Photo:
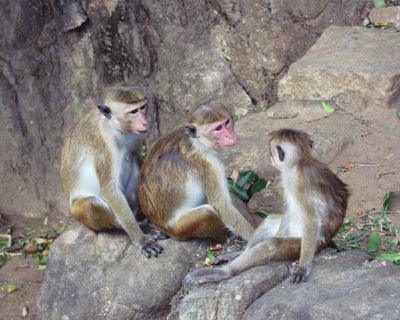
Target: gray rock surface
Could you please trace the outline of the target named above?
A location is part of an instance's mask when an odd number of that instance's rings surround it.
[[[369,256],[364,253],[355,251],[341,252],[325,252],[316,256],[312,273],[308,282],[295,286],[289,286],[286,281],[290,261],[273,262],[250,269],[231,279],[220,283],[188,287],[182,286],[182,280],[190,270],[199,266],[205,251],[203,242],[178,242],[171,240],[161,241],[166,250],[159,258],[147,260],[130,244],[127,236],[122,233],[93,233],[78,224],[58,238],[52,248],[46,279],[38,299],[39,316],[43,319],[194,319],[366,319],[397,319],[400,312],[398,306],[400,268],[392,264],[380,262],[368,262]],[[332,114],[326,112],[311,93],[302,100],[292,100],[280,101],[267,110],[246,115],[237,122],[237,132],[242,140],[237,150],[226,153],[224,157],[230,168],[245,167],[256,168],[260,175],[274,179],[276,173],[268,163],[266,151],[266,133],[282,127],[290,127],[304,130],[311,134],[315,142],[314,155],[326,163],[335,162],[342,152],[357,139],[360,131],[364,130],[363,124],[355,114],[340,110],[357,110],[358,99],[346,101],[345,96],[331,98],[328,102],[338,110]],[[269,208],[280,210],[281,206],[277,197],[278,192],[274,186],[251,204],[255,208]],[[317,61],[310,69],[317,70],[319,65]],[[335,86],[335,79],[330,77],[331,87]],[[362,155],[375,160],[369,152]],[[299,85],[296,81],[293,86]]]
[[[286,264],[282,263],[270,263],[265,266],[250,269],[231,279],[217,284],[205,284],[195,288],[190,288],[188,293],[184,298],[180,306],[179,319],[203,320],[210,319],[227,319],[234,320],[247,319],[251,320],[276,319],[397,319],[400,311],[398,303],[400,270],[397,266],[378,261],[368,262],[369,256],[364,253],[355,251],[338,253],[326,251],[316,257],[312,274],[308,282],[297,285],[290,285],[286,280],[281,282],[289,272]]]
[[[285,283],[277,286],[262,296],[249,306],[242,319],[256,320],[260,319],[297,319],[301,320],[326,319],[398,319],[400,311],[398,299],[400,292],[399,282],[400,278],[400,268],[392,264],[378,261],[368,262],[365,254],[354,251],[335,254],[320,255],[316,259],[311,279],[306,283],[296,286]]]
[[[128,236],[122,233],[111,233],[103,232],[97,234],[78,224],[74,226],[57,239],[52,247],[45,280],[38,298],[37,305],[40,319],[164,319],[169,312],[171,299],[181,287],[182,278],[187,274],[196,256],[199,245],[196,241],[181,242],[170,240],[160,241],[165,250],[158,258],[146,259],[136,248],[132,246]]]
[[[400,102],[400,60],[396,53],[400,51],[400,33],[383,30],[370,29],[363,27],[343,27],[331,26],[324,31],[318,40],[303,57],[290,66],[289,71],[279,83],[278,100],[302,100],[306,99],[323,100],[338,99],[341,95],[350,93],[354,96],[362,97],[363,105],[358,106],[362,108],[367,106],[390,107],[398,106]]]
[[[52,222],[65,219],[69,211],[59,182],[59,154],[64,130],[100,99],[103,86],[120,81],[139,82],[148,90],[154,128],[150,142],[198,104],[220,99],[233,108],[238,117],[237,130],[242,141],[238,149],[224,155],[230,169],[241,167],[252,168],[263,176],[274,179],[276,173],[268,164],[265,133],[281,127],[292,127],[308,131],[315,141],[315,155],[323,161],[338,166],[337,160],[345,146],[362,142],[364,132],[379,132],[379,140],[368,140],[362,152],[340,160],[360,160],[383,164],[396,158],[397,147],[384,154],[378,143],[393,137],[382,134],[381,123],[371,124],[357,118],[359,111],[375,106],[392,106],[399,102],[398,60],[394,58],[399,45],[398,34],[359,28],[328,28],[316,45],[306,54],[328,25],[359,25],[367,1],[352,0],[284,1],[245,1],[227,0],[205,1],[132,1],[120,0],[88,1],[72,0],[63,2],[10,0],[0,6],[1,53],[0,92],[0,135],[0,214],[17,220],[21,217],[49,218]],[[156,259],[146,260],[123,233],[94,233],[77,224],[55,241],[52,248],[45,281],[37,301],[39,315],[41,319],[279,319],[398,319],[399,267],[378,262],[366,263],[367,256],[357,251],[317,256],[309,282],[293,287],[285,283],[289,262],[275,262],[251,269],[228,281],[198,287],[182,288],[182,278],[203,259],[205,242],[161,241],[166,251]],[[354,190],[353,196],[363,203],[386,191],[387,185],[376,179],[373,171],[358,175],[373,186],[368,190]],[[255,208],[282,209],[273,186],[250,204]],[[334,106],[351,113],[326,114],[320,106],[321,100],[327,101]],[[366,147],[376,145],[372,151]]]
[[[255,110],[262,110],[276,100],[277,82],[286,72],[289,65],[302,56],[317,39],[324,28],[334,23],[338,25],[358,25],[367,0],[331,0],[305,1],[260,1],[215,0],[168,1],[148,0],[143,1],[113,0],[86,1],[80,0],[57,1],[39,0],[31,1],[17,0],[5,0],[0,7],[0,107],[2,114],[0,118],[0,190],[0,212],[11,220],[18,217],[42,219],[47,215],[49,223],[65,222],[69,214],[59,177],[59,160],[64,131],[89,108],[95,106],[101,99],[103,86],[121,81],[140,82],[148,89],[150,101],[150,117],[153,124],[151,141],[194,107],[207,101],[221,99],[241,117]]]

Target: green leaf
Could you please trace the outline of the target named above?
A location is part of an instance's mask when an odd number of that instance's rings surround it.
[[[384,130],[389,133],[390,133],[396,128],[392,125],[384,125],[382,126],[383,130]]]
[[[389,254],[380,254],[375,257],[376,260],[381,260],[393,262],[395,264],[399,265],[400,263],[400,253],[393,253]]]
[[[322,102],[322,106],[324,110],[330,113],[332,113],[336,111],[337,110],[328,104],[324,102]]]
[[[235,195],[240,199],[245,202],[246,202],[250,199],[249,198],[247,191],[237,186],[232,180],[228,180],[228,187],[230,192]]]
[[[209,249],[207,249],[206,254],[207,254],[207,258],[210,262],[215,260],[215,256],[213,252]]]
[[[252,170],[241,173],[239,178],[236,182],[236,185],[240,188],[244,188],[245,184],[251,182],[255,180],[256,175]]]
[[[386,6],[385,1],[386,0],[373,0],[373,4],[375,8],[382,8]]]
[[[7,292],[10,293],[14,292],[23,287],[22,286],[22,285],[15,284],[13,283],[9,283],[11,284],[7,284]]]
[[[268,212],[270,211],[264,210],[259,210],[261,211],[256,211],[255,214],[263,218],[265,218],[272,213]]]
[[[251,185],[251,190],[250,188],[251,195],[253,195],[258,192],[265,188],[267,184],[267,182],[266,180],[261,178],[256,181]]]
[[[394,195],[394,191],[389,191],[385,196],[383,204],[383,214],[386,214],[390,212],[392,205],[392,203]]]
[[[376,232],[372,232],[369,237],[368,239],[367,246],[367,251],[372,254],[376,253],[378,251],[379,247],[379,245],[380,241],[379,236]]]
[[[24,318],[28,316],[29,310],[27,306],[23,306],[22,311],[22,317]]]

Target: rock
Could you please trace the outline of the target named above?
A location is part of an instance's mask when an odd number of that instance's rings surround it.
[[[271,177],[276,171],[269,163],[268,149],[267,145],[269,132],[286,127],[293,128],[305,131],[310,134],[314,142],[313,151],[314,156],[321,161],[329,164],[343,149],[349,141],[354,121],[351,116],[340,113],[336,113],[330,114],[323,109],[320,101],[296,101],[290,100],[276,103],[267,111],[259,112],[251,114],[237,121],[235,128],[239,138],[238,147],[225,153],[224,158],[228,168],[228,172],[236,168],[243,168],[252,169],[264,177]],[[342,130],[337,130],[339,124]]]
[[[310,320],[319,319],[398,319],[400,311],[398,301],[400,290],[398,284],[400,280],[400,268],[392,264],[378,261],[367,262],[368,258],[364,253],[354,251],[317,256],[311,277],[308,282],[295,286],[284,283],[277,286],[262,296],[249,306],[242,319],[257,320],[265,319],[265,315],[268,315],[268,319],[305,319]]]
[[[52,247],[45,280],[37,301],[38,312],[41,319],[162,319],[169,313],[171,298],[179,291],[183,277],[186,275],[196,256],[198,244],[196,241],[180,242],[171,240],[159,241],[165,250],[158,258],[146,259],[130,242],[128,236],[121,232],[115,232],[111,233],[103,232],[97,234],[77,223],[56,240]]]
[[[278,96],[280,100],[336,100],[342,95],[350,92],[356,97],[362,97],[366,106],[381,107],[390,107],[397,106],[400,100],[399,92],[400,88],[399,78],[400,74],[400,59],[395,59],[392,53],[400,51],[400,34],[384,30],[377,30],[360,27],[341,27],[331,26],[326,29],[313,47],[309,50],[305,56],[291,65],[287,74],[279,83]],[[342,108],[346,111],[350,111],[345,104]]]
[[[197,287],[188,288],[188,293],[181,302],[178,308],[179,320],[212,319],[241,319],[248,306],[261,295],[265,292],[270,290],[281,282],[288,276],[288,262],[273,262],[267,267],[255,267],[250,270],[228,280],[218,283],[205,284]]]
[[[400,26],[400,6],[391,6],[393,7],[377,8],[373,8],[369,14],[369,20],[375,25],[379,26],[390,27],[399,28]]]
[[[328,0],[314,1],[312,7],[305,1],[251,1],[247,3],[235,0],[201,1],[174,1],[161,2],[156,0],[142,1],[111,0],[95,1],[69,0],[54,4],[46,0],[32,1],[5,1],[0,8],[1,51],[0,106],[2,113],[0,120],[0,155],[1,159],[0,174],[0,211],[7,217],[30,217],[42,220],[47,217],[50,224],[65,222],[69,214],[67,202],[62,191],[59,175],[60,150],[65,130],[102,99],[102,90],[105,85],[121,82],[141,82],[149,91],[149,116],[153,125],[149,143],[169,128],[182,116],[199,104],[218,99],[230,106],[239,118],[256,110],[261,111],[276,100],[277,82],[285,73],[292,62],[300,58],[317,39],[323,29],[333,23],[340,25],[357,25],[361,23],[360,14],[368,0]]]
[[[278,262],[272,263],[250,269],[231,279],[217,284],[206,284],[193,288],[189,288],[189,292],[183,299],[179,308],[178,320],[223,319],[239,320],[244,319],[254,320],[271,319],[384,319],[397,319],[399,314],[398,299],[400,292],[398,285],[400,278],[400,269],[395,265],[376,261],[368,262],[369,256],[363,252],[351,251],[338,253],[328,250],[316,256],[311,276],[307,282],[296,285],[291,285],[286,281],[280,281],[287,276],[287,264]]]

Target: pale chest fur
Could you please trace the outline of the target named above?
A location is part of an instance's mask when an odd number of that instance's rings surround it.
[[[286,209],[283,219],[286,220],[286,228],[280,232],[282,232],[284,236],[295,236],[297,237],[302,236],[306,229],[306,219],[314,219],[318,227],[320,227],[326,215],[326,202],[323,197],[319,192],[314,192],[312,189],[298,183],[298,177],[295,169],[283,171],[281,176],[282,180],[282,186],[284,190],[284,194]],[[319,241],[324,241],[320,234]]]

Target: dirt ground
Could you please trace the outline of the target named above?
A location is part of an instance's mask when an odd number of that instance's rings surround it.
[[[384,195],[390,191],[395,191],[395,197],[390,218],[398,226],[400,222],[400,181],[399,177],[400,171],[400,122],[395,109],[381,109],[377,110],[365,110],[356,116],[363,117],[358,126],[354,127],[353,141],[335,160],[330,167],[345,182],[351,186],[352,195],[350,201],[347,217],[352,221],[368,214],[371,215],[378,214],[382,207]],[[34,320],[38,319],[36,312],[36,298],[44,277],[44,271],[38,270],[37,262],[31,255],[25,257],[18,257],[7,262],[0,270],[0,320],[29,319]],[[10,226],[14,225],[13,238],[17,237],[24,233],[24,227],[33,223],[29,221],[22,221],[4,217],[0,222],[0,234],[5,233]],[[19,289],[11,293],[7,293],[7,284],[21,285]],[[28,314],[23,318],[23,307],[28,309]],[[347,169],[342,168],[344,164],[348,164]]]

